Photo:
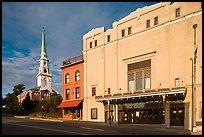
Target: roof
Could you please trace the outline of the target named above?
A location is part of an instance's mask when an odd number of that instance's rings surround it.
[[[76,56],[67,60],[63,61],[63,65],[62,63],[63,66],[68,66],[79,62],[83,61],[83,55],[82,54],[77,56]]]
[[[37,92],[41,92],[40,87],[42,86],[37,86],[39,87],[36,87],[29,89],[22,93],[21,94],[24,94],[28,92],[35,92],[33,91]],[[48,89],[47,91],[51,93],[54,94],[59,94],[59,92],[53,88],[50,88],[53,90],[50,92]],[[20,94],[18,95],[19,97],[20,95]]]

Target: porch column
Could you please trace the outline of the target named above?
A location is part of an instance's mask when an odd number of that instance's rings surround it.
[[[118,125],[118,104],[115,104],[115,121]]]
[[[170,103],[165,102],[165,124],[166,128],[170,128]]]
[[[109,124],[111,124],[110,113],[110,101],[108,99],[108,120]]]
[[[161,96],[163,97],[163,109],[165,113],[164,117],[166,118],[164,118],[165,122],[165,128],[170,128],[170,110],[169,103],[167,103],[166,98],[166,96],[165,95]]]

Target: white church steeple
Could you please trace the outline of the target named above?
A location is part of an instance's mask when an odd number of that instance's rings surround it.
[[[48,61],[46,52],[45,37],[45,31],[43,26],[42,37],[42,41],[41,54],[40,61],[39,59],[40,64],[38,73],[36,77],[37,77],[37,86],[41,86],[40,90],[47,90],[51,91],[51,79],[52,75],[50,73],[49,75]]]

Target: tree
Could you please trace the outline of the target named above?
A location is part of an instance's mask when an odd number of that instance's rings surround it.
[[[49,112],[57,112],[60,110],[56,108],[58,107],[57,106],[61,103],[62,99],[62,97],[58,95],[54,96],[52,96],[49,102]]]
[[[26,110],[30,110],[31,105],[30,107],[31,103],[30,97],[28,92],[25,98],[22,103],[23,108]]]
[[[13,89],[13,93],[7,93],[5,97],[4,96],[2,104],[7,106],[10,112],[14,112],[20,110],[20,104],[19,104],[17,96],[22,93],[25,88],[25,85],[23,84],[19,84],[15,85]]]
[[[22,93],[23,93],[24,88],[25,90],[25,85],[23,84],[18,84],[14,86],[13,92],[15,95],[16,96],[17,96]]]
[[[28,92],[25,98],[22,103],[23,108],[27,111],[31,111],[38,105],[38,101],[34,101],[30,100],[30,96]]]

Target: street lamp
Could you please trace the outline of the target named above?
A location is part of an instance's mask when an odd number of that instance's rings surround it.
[[[196,63],[197,53],[196,38],[196,32],[197,24],[195,24],[193,25],[194,33],[194,43],[193,41],[194,45],[193,56],[195,57],[191,58],[192,62],[192,131],[195,132],[196,132]]]
[[[44,104],[43,106],[44,95],[43,90],[41,93],[42,99],[41,98],[42,104],[42,119],[43,117]]]

